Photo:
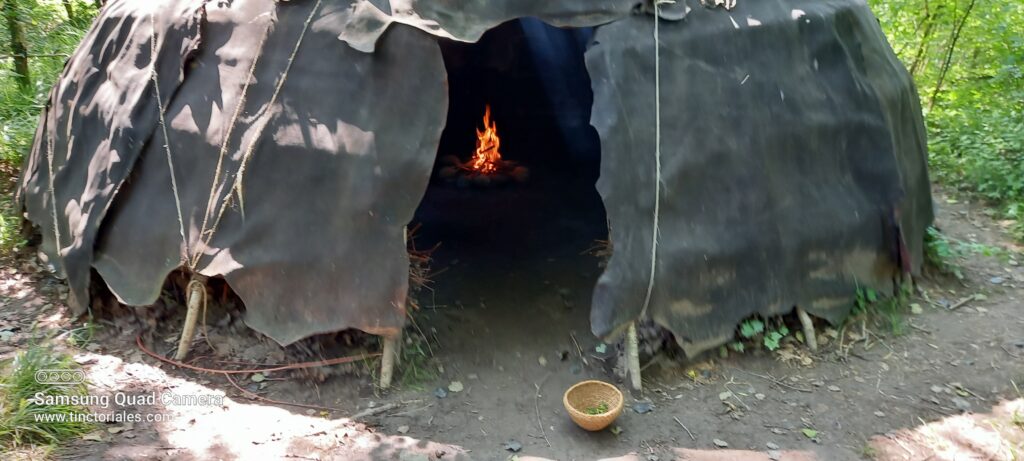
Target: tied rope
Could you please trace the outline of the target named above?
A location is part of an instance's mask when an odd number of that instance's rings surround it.
[[[674,0],[653,0],[654,6],[654,14],[655,72],[655,196],[653,217],[650,274],[645,297],[640,314],[640,319],[645,316],[651,300],[655,283],[659,229],[660,209],[661,157],[660,144],[661,139],[660,82],[660,50],[659,25],[660,3],[674,3]]]
[[[180,198],[176,179],[169,138],[164,115],[165,109],[159,87],[157,67],[157,49],[156,42],[157,36],[155,19],[155,15],[151,15],[151,23],[152,33],[150,42],[151,46],[151,78],[153,82],[155,95],[158,107],[159,121],[162,132],[167,162],[169,167],[171,184],[176,207],[180,235],[183,243],[183,250],[185,255],[189,254],[189,247],[184,228],[184,223]]]
[[[239,208],[244,220],[243,180],[247,165],[252,156],[256,145],[273,115],[269,114],[262,117],[258,122],[256,133],[252,138],[243,155],[231,189],[222,201],[213,224],[208,230],[204,228],[200,235],[204,248],[207,247],[218,227],[232,197],[232,193],[236,194],[239,202]],[[322,0],[317,1],[306,20],[295,45],[287,61],[286,66],[276,84],[267,108],[272,107],[276,102],[287,78],[294,61],[301,46],[311,23],[321,5]],[[246,84],[246,89],[252,79],[255,69],[255,60],[250,69],[250,74]],[[198,251],[193,256],[191,264],[196,266],[201,255]],[[267,30],[261,43],[261,50],[271,27],[269,23]],[[227,138],[225,138],[221,153],[222,157],[226,151]],[[235,117],[240,113],[241,104],[236,110]],[[211,203],[215,189],[211,188]],[[235,124],[236,120],[232,119],[231,126]]]
[[[204,282],[195,275],[199,260],[212,239],[230,202],[233,193],[237,194],[244,218],[242,183],[245,167],[254,152],[254,148],[273,114],[265,115],[259,119],[256,132],[245,151],[231,188],[221,202],[212,225],[207,228],[215,207],[218,185],[225,186],[221,182],[224,160],[228,151],[228,144],[246,101],[249,88],[254,78],[255,70],[273,23],[269,21],[257,49],[258,51],[250,66],[247,77],[239,96],[239,100],[224,133],[199,235],[199,245],[190,250],[184,227],[184,221],[179,191],[176,178],[165,115],[166,110],[160,93],[156,60],[157,53],[155,16],[151,15],[152,34],[150,39],[152,64],[151,78],[154,85],[159,115],[159,122],[164,140],[164,145],[176,207],[179,229],[183,244],[183,260],[192,276],[186,289],[190,299],[192,291],[199,293],[202,312],[202,323],[204,338],[211,348],[206,328],[207,296]],[[289,57],[286,66],[276,84],[267,108],[272,107],[276,102],[311,23],[321,5],[322,0],[317,0],[305,21],[303,28]],[[189,332],[194,328],[186,324],[185,331]]]

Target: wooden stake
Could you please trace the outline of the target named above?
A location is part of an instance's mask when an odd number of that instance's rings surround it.
[[[393,375],[394,367],[397,358],[401,340],[401,331],[397,335],[391,336],[384,336],[383,350],[381,364],[380,387],[387,390],[390,387]]]
[[[813,322],[810,316],[801,308],[797,305],[796,312],[803,329],[804,338],[807,345],[812,352],[816,352],[818,348]]]
[[[636,323],[631,323],[628,328],[626,342],[626,357],[628,368],[628,373],[631,381],[631,385],[634,390],[638,391],[642,391],[642,385],[639,358],[638,340],[636,327]]]
[[[188,287],[187,312],[185,322],[175,358],[178,361],[182,361],[187,357],[199,317],[201,304],[205,295],[205,284],[197,279],[194,279],[189,282]]]

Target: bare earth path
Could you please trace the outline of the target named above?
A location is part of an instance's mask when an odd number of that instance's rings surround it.
[[[880,328],[860,338],[860,328],[848,328],[843,343],[857,342],[845,355],[837,352],[838,338],[830,338],[817,356],[794,348],[787,362],[775,353],[750,353],[681,364],[656,364],[645,370],[645,395],[627,395],[627,409],[616,423],[621,432],[584,433],[573,425],[562,410],[561,395],[571,384],[589,377],[615,381],[594,350],[599,341],[589,336],[585,308],[596,269],[579,271],[577,250],[557,252],[521,276],[546,288],[495,295],[488,287],[463,287],[457,297],[440,289],[432,296],[447,308],[428,309],[420,320],[433,345],[433,378],[408,383],[382,395],[374,391],[370,376],[333,376],[319,386],[274,373],[258,384],[245,376],[239,383],[274,399],[315,404],[338,409],[332,412],[273,406],[248,399],[220,377],[183,372],[141,355],[134,346],[134,335],[104,326],[87,350],[72,350],[89,373],[93,393],[161,393],[227,395],[221,406],[133,405],[126,410],[162,416],[166,421],[102,425],[100,432],[61,449],[61,456],[85,459],[461,459],[504,460],[511,456],[585,460],[635,455],[632,459],[865,459],[1019,459],[1024,452],[1024,402],[1012,383],[1024,384],[1024,257],[979,206],[951,202],[937,190],[938,226],[957,240],[1010,250],[999,257],[973,253],[962,262],[964,278],[928,278],[919,284],[928,298],[912,300],[920,309],[904,318],[902,336]],[[23,260],[5,267],[0,285],[0,353],[7,357],[26,346],[34,331],[74,328],[57,297],[62,287]],[[481,268],[454,264],[447,275],[453,284]],[[372,407],[392,409],[354,422],[347,417]],[[632,408],[637,401],[650,402],[650,411],[641,414]],[[569,331],[573,331],[588,363],[581,362]],[[680,452],[677,447],[709,450],[704,452]],[[716,444],[753,452],[724,451]],[[953,310],[948,307],[973,296]]]

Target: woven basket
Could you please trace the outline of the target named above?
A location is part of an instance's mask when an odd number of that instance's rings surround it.
[[[605,382],[594,380],[579,382],[567,390],[564,395],[563,400],[564,405],[573,421],[582,428],[589,431],[599,431],[611,424],[622,412],[624,399],[622,393],[613,385]],[[596,407],[603,403],[610,409],[606,412],[594,415],[586,413],[586,409]]]

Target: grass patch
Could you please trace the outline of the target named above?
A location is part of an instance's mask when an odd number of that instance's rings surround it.
[[[84,415],[85,408],[73,405],[36,405],[32,399],[39,393],[52,396],[83,396],[87,394],[84,384],[66,385],[40,384],[36,378],[36,373],[41,370],[55,369],[70,370],[78,368],[70,357],[44,346],[32,345],[9,363],[0,379],[0,448],[14,449],[28,445],[53,445],[82,435],[91,431],[94,427],[87,422],[66,420],[62,422],[36,420],[42,415]]]
[[[908,280],[900,284],[895,293],[890,296],[882,295],[872,288],[862,287],[857,290],[853,308],[848,319],[862,317],[868,320],[875,326],[886,326],[896,337],[905,333],[905,315],[910,304],[910,298],[913,292],[913,283]]]

